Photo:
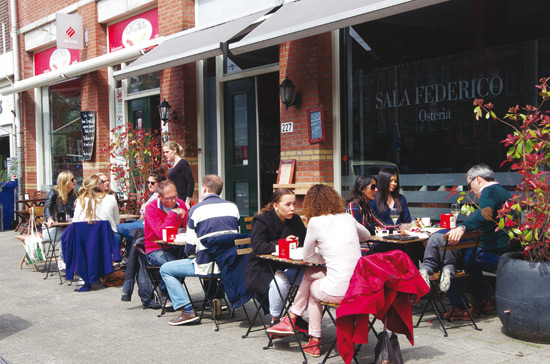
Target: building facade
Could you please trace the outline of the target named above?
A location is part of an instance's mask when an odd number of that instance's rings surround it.
[[[22,77],[0,88],[3,97],[17,96],[22,134],[21,179],[26,190],[50,188],[60,170],[71,169],[79,181],[93,173],[106,172],[111,161],[105,150],[112,128],[131,122],[135,127],[162,131],[164,140],[175,140],[183,145],[197,182],[204,174],[217,173],[225,180],[225,198],[237,202],[242,216],[251,216],[269,201],[274,184],[286,182],[296,186],[327,182],[346,197],[356,177],[385,165],[397,165],[407,199],[418,208],[414,213],[435,217],[447,211],[446,190],[457,184],[470,165],[484,161],[495,169],[503,183],[512,184],[516,178],[499,165],[506,154],[499,142],[507,133],[506,128],[494,121],[474,122],[472,100],[482,97],[495,104],[500,115],[511,105],[537,102],[536,80],[548,74],[549,31],[544,27],[544,11],[550,7],[545,1],[448,0],[345,1],[313,0],[288,1],[276,0],[245,1],[207,0],[57,1],[38,4],[30,0],[10,0],[16,3],[18,25],[18,65]],[[57,48],[56,13],[81,15],[84,44],[81,50]],[[281,105],[278,86],[287,78],[292,81],[301,97],[301,107]],[[93,112],[95,127],[92,143],[82,133],[81,112]],[[156,107],[166,98],[174,110],[169,123],[161,123]],[[281,181],[280,165],[294,165],[290,179]]]

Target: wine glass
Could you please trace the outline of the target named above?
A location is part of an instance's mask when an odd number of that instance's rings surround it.
[[[397,209],[393,208],[390,211],[390,216],[392,220],[394,225],[396,225],[396,223],[399,217],[399,213],[398,213]]]
[[[454,216],[456,222],[458,217],[458,216],[460,212],[460,205],[458,203],[455,203],[451,204],[451,212]]]

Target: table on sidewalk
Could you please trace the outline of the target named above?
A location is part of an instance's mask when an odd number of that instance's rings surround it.
[[[119,215],[120,221],[120,223],[123,223],[127,221],[125,220],[136,220],[140,218],[141,216],[137,214],[121,214]]]
[[[54,258],[56,262],[56,267],[60,282],[59,284],[63,283],[59,266],[57,263],[58,259],[58,256],[55,251],[56,251],[58,240],[57,242],[57,237],[61,235],[60,230],[61,228],[68,227],[72,222],[54,222],[51,227],[45,224],[47,232],[49,237],[52,238],[52,234],[50,232],[50,228],[55,228],[55,233],[53,237],[50,242],[50,247],[46,256],[45,270],[46,274],[44,280],[48,278],[49,275],[53,275],[55,272],[50,273],[51,265]],[[46,239],[44,242],[48,242]]]
[[[280,297],[283,302],[283,308],[281,314],[281,318],[286,315],[289,319],[294,329],[294,337],[299,347],[304,358],[304,363],[307,363],[307,358],[304,352],[299,338],[293,323],[290,319],[290,315],[289,310],[295,298],[298,286],[295,283],[297,279],[305,268],[318,265],[305,262],[302,260],[296,260],[281,258],[277,256],[266,254],[262,255],[258,255],[258,258],[263,259],[267,261],[276,287]],[[297,269],[297,272],[290,283],[290,287],[289,292],[286,298],[283,296],[275,278],[276,271],[282,268],[288,268]],[[250,332],[251,328],[259,314],[266,299],[268,299],[268,293],[266,293],[262,299],[255,315],[247,332],[242,338],[246,337]],[[263,348],[265,350],[273,346],[273,337],[266,332],[269,340],[268,344]],[[265,330],[267,330],[266,325],[262,321]]]

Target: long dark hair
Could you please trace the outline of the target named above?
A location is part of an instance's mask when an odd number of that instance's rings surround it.
[[[365,174],[358,177],[357,178],[354,184],[349,197],[346,202],[348,203],[354,201],[358,203],[361,208],[366,212],[368,204],[364,197],[363,190],[374,181],[376,181],[376,178],[367,174]]]
[[[149,173],[149,177],[151,177],[155,178],[157,183],[163,182],[163,181],[167,180],[164,169],[160,168],[154,170]]]
[[[261,214],[265,212],[267,212],[273,209],[273,204],[275,203],[279,203],[284,195],[295,195],[295,194],[292,190],[285,188],[278,188],[273,192],[272,197],[272,201],[264,206],[261,210],[259,214]]]
[[[396,170],[392,168],[384,168],[379,171],[378,178],[377,208],[380,213],[390,209],[389,208],[387,201],[390,196],[394,199],[394,206],[400,215],[402,211],[402,207],[399,200],[399,193],[400,187],[399,182],[399,178]],[[391,179],[393,175],[397,176],[397,185],[394,191],[390,193],[389,187]]]

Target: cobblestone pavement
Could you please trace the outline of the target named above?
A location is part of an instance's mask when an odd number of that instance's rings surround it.
[[[215,333],[213,321],[206,319],[201,325],[171,327],[167,322],[178,314],[171,311],[157,318],[158,310],[143,310],[136,292],[131,302],[121,302],[121,287],[104,288],[96,284],[93,291],[79,293],[66,283],[60,285],[57,275],[44,280],[45,273],[35,272],[34,266],[26,265],[19,271],[19,266],[24,250],[13,231],[0,232],[0,265],[3,269],[0,274],[0,363],[20,364],[41,363],[230,363],[301,363],[303,359],[296,344],[289,338],[276,340],[274,348],[264,350],[267,340],[264,332],[255,332],[245,339],[241,338],[248,326],[243,322],[231,322],[225,317],[219,331]],[[537,363],[550,363],[550,345],[526,343],[507,337],[502,333],[499,319],[495,316],[486,316],[479,319],[478,324],[483,331],[475,331],[471,327],[452,329],[446,339],[434,323],[423,323],[414,332],[416,346],[412,347],[403,335],[398,335],[403,357],[407,363]],[[371,333],[369,344],[362,347],[358,357],[360,363],[372,363],[376,340]],[[323,336],[325,343],[335,337],[335,327],[325,318]],[[195,279],[188,279],[188,285],[194,299],[200,299],[201,290]],[[340,357],[329,359],[328,363],[343,363]],[[243,310],[238,310],[235,318],[244,318]],[[246,307],[253,313],[253,306],[250,302]],[[310,359],[309,363],[319,363],[320,359]],[[381,323],[376,323],[376,329],[381,330]]]

